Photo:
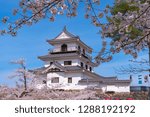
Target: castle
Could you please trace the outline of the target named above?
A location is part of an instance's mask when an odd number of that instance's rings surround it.
[[[43,82],[39,82],[35,85],[39,88],[41,88],[45,86],[49,88],[59,89],[70,90],[81,89],[92,88],[96,88],[100,89],[104,92],[110,91],[119,92],[130,92],[130,80],[118,80],[117,77],[106,77],[99,75],[94,72],[94,67],[96,67],[96,65],[92,60],[91,54],[92,52],[92,48],[88,46],[83,42],[81,41],[80,37],[73,34],[67,31],[66,27],[64,27],[63,31],[57,36],[53,39],[49,40],[46,41],[53,46],[53,49],[46,55],[37,57],[45,63],[44,67],[40,68],[34,70],[34,73],[39,75]]]

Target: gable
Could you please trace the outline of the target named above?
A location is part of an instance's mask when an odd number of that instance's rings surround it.
[[[56,72],[61,72],[65,70],[63,69],[62,68],[57,66],[58,65],[53,64],[52,65],[46,68],[43,72],[43,73]]]
[[[58,39],[65,39],[63,38],[67,39],[65,38],[71,38],[71,36],[67,35],[67,34],[63,32],[57,37],[55,38]]]
[[[58,72],[62,71],[58,68],[50,68],[52,69],[48,69],[47,72]]]

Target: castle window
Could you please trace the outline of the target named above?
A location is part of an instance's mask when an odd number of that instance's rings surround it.
[[[92,71],[92,67],[90,67],[90,71]]]
[[[52,63],[54,62],[50,62],[50,65],[54,64]]]
[[[85,69],[88,69],[88,65],[84,66],[87,68]]]
[[[65,44],[64,43],[61,47],[61,51],[64,52],[68,51],[67,50],[67,45]]]
[[[64,61],[64,65],[72,65],[72,61]]]
[[[68,79],[68,83],[72,83],[72,77],[69,77]]]
[[[81,51],[81,49],[79,45],[78,48],[79,54]]]
[[[142,83],[141,79],[139,82],[138,80],[138,84],[142,84]]]
[[[46,80],[43,80],[43,84],[46,84]]]
[[[59,77],[54,77],[52,78],[51,79],[51,83],[59,83]]]
[[[83,53],[85,56],[85,50],[83,48]]]
[[[47,71],[52,72],[59,72],[61,70],[57,68],[52,68]]]
[[[83,62],[80,63],[81,65],[82,68],[84,66],[83,63]]]

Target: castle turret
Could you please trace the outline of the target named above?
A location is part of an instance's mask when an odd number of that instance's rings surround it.
[[[92,48],[91,48],[84,43],[80,40],[79,36],[74,35],[67,31],[66,27],[64,27],[63,31],[57,36],[53,39],[49,40],[47,40],[48,43],[53,46],[53,49],[49,51],[49,54],[44,56],[40,56],[39,59],[43,60],[46,64],[45,66],[49,66],[51,64],[55,61],[56,61],[62,65],[63,66],[81,66],[83,68],[92,72],[93,71],[94,63],[93,64],[91,55],[92,51]]]

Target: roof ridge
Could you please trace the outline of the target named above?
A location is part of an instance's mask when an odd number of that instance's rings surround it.
[[[67,30],[66,26],[65,25],[63,29],[54,39],[58,38],[62,33],[64,33],[71,37],[72,38],[78,38],[80,37],[71,33]]]
[[[55,64],[57,67],[61,67],[61,68],[65,69],[64,66],[63,66],[59,63],[56,61],[54,61],[53,64]],[[59,66],[57,66],[57,65],[58,65]]]
[[[64,32],[70,36],[73,37],[80,37],[71,33],[67,30],[66,25],[63,30],[63,32]]]
[[[50,68],[53,64],[54,65],[64,71],[66,71],[66,69],[59,63],[55,61],[51,64],[51,65],[46,68],[47,69],[43,71],[43,73],[47,72]]]

